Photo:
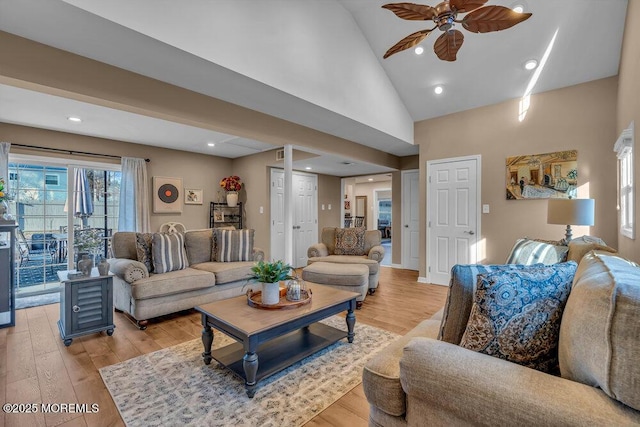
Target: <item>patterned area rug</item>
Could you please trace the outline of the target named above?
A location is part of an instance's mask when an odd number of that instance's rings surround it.
[[[248,399],[244,389],[244,382],[214,361],[207,367],[201,359],[202,345],[200,338],[100,369],[103,380],[127,426],[165,426],[170,425],[215,426],[301,426],[361,382],[363,366],[376,351],[385,347],[399,335],[356,322],[354,343],[350,344],[344,339],[274,375],[259,382],[254,399]],[[233,342],[231,338],[214,330],[214,349]],[[322,322],[346,331],[345,318],[334,316]]]

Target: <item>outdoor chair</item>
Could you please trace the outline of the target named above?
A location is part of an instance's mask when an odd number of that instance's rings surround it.
[[[25,261],[37,261],[44,260],[53,263],[56,246],[55,242],[50,234],[33,234],[31,239],[27,239],[21,229],[17,229],[17,236],[20,260],[19,266],[22,266]]]

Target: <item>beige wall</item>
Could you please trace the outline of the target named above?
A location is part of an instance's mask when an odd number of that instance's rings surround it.
[[[617,246],[615,189],[616,185],[616,162],[612,147],[616,137],[616,108],[617,78],[613,77],[532,96],[530,110],[522,123],[518,121],[518,99],[498,104],[416,123],[415,138],[420,145],[420,185],[421,199],[420,208],[421,224],[426,224],[426,161],[479,154],[482,158],[482,186],[481,203],[490,205],[491,213],[481,215],[481,238],[485,247],[483,263],[503,263],[516,238],[527,236],[539,238],[558,239],[564,235],[564,226],[546,224],[547,200],[526,200],[508,201],[505,197],[505,159],[510,156],[541,153],[573,149],[578,149],[578,165],[579,197],[596,199],[595,227],[574,227],[574,236],[588,234],[600,236],[611,246]],[[426,277],[426,230],[421,230],[420,277]]]
[[[182,177],[184,187],[203,189],[203,205],[184,205],[182,214],[151,214],[151,227],[154,232],[162,223],[170,221],[181,222],[189,229],[207,228],[209,224],[209,203],[216,200],[219,180],[231,173],[231,160],[224,158],[123,142],[22,126],[0,123],[0,140],[12,143],[81,151],[120,156],[147,158],[151,160],[147,165],[149,181],[149,190],[151,194],[152,176]],[[10,154],[27,154],[41,156],[78,159],[120,164],[118,160],[81,156],[73,156],[37,150],[28,150],[17,147],[11,147]]]
[[[629,1],[627,8],[627,13],[621,57],[619,77],[616,136],[609,142],[611,147],[619,134],[633,121],[635,126],[634,177],[640,177],[640,139],[638,138],[640,126],[640,79],[637,78],[640,74],[640,1]],[[640,231],[637,226],[640,215],[640,204],[637,197],[639,193],[636,188],[635,217],[637,239],[633,240],[619,234],[618,239],[619,250],[621,254],[635,261],[640,261]],[[636,187],[640,180],[636,178]]]

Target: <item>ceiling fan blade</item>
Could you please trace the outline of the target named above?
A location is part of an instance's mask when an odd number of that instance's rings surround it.
[[[506,7],[500,6],[487,6],[475,10],[466,15],[461,22],[464,28],[475,33],[483,33],[503,30],[511,27],[529,18],[532,13],[518,13]]]
[[[434,51],[440,60],[449,61],[455,61],[457,53],[464,41],[464,37],[463,33],[457,30],[450,30],[443,33],[436,41],[434,45]]]
[[[431,20],[438,15],[435,8],[426,5],[422,5],[411,3],[392,3],[383,5],[382,8],[388,9],[394,13],[400,18],[407,20]]]
[[[420,43],[433,29],[426,29],[411,34],[401,40],[393,46],[384,54],[383,58],[385,59],[394,54],[399,52],[410,48]]]
[[[483,6],[489,0],[450,0],[450,6],[459,12],[464,13],[469,12]]]

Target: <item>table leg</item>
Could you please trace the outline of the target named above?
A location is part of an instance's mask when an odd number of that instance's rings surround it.
[[[348,333],[347,337],[349,343],[352,343],[355,335],[354,330],[356,319],[354,312],[355,299],[350,304],[346,318],[346,321],[348,329]]]
[[[211,353],[211,349],[214,337],[212,329],[207,323],[206,317],[203,313],[202,318],[203,327],[202,336],[202,340],[204,348],[204,352],[202,354],[203,360],[206,365],[209,365],[212,359]]]
[[[253,398],[255,394],[256,382],[256,378],[258,367],[258,355],[254,352],[246,352],[243,358],[243,367],[246,379],[245,384],[246,393],[249,398]]]

